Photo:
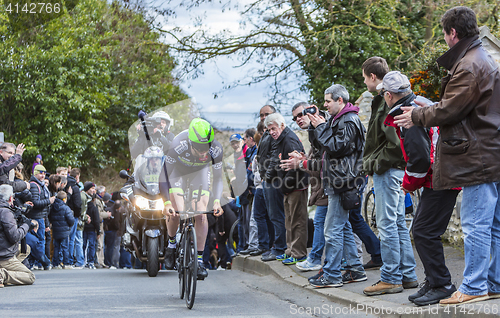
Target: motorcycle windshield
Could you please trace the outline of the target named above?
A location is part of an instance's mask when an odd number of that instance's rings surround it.
[[[134,173],[135,179],[135,186],[145,192],[149,194],[155,195],[159,193],[159,184],[161,168],[163,163],[163,152],[159,152],[153,156],[149,156],[147,157],[143,155],[138,156],[136,163],[137,168]]]

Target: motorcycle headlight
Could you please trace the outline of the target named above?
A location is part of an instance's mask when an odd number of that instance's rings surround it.
[[[164,204],[162,199],[153,200],[149,200],[141,196],[137,195],[135,197],[135,205],[141,210],[163,210]]]
[[[135,205],[141,210],[145,210],[149,209],[149,200],[141,196],[137,195],[136,194],[135,201]]]

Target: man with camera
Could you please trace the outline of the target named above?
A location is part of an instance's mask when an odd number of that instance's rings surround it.
[[[367,280],[365,272],[357,254],[357,250],[349,220],[349,211],[361,203],[358,194],[358,187],[362,186],[365,178],[361,174],[361,163],[365,139],[365,130],[358,116],[359,108],[349,103],[349,94],[343,85],[335,84],[325,90],[325,101],[324,105],[331,117],[327,120],[319,114],[317,110],[314,114],[307,114],[311,123],[310,134],[323,154],[321,161],[303,160],[300,165],[303,169],[322,171],[323,186],[328,197],[328,206],[325,221],[325,252],[329,260],[323,267],[323,274],[317,278],[309,279],[310,284],[315,287],[341,287],[345,283],[359,282]],[[350,269],[342,276],[341,270],[341,262],[343,254]]]
[[[36,233],[39,224],[36,221],[27,219],[20,214],[16,220],[13,210],[14,195],[12,186],[8,185],[0,185],[0,289],[4,284],[23,285],[31,285],[35,280],[35,275],[25,266],[21,263],[30,252],[22,253],[19,252],[19,242],[24,238],[28,231],[33,229]]]
[[[22,160],[22,155],[24,151],[24,144],[20,144],[16,147],[14,144],[5,142],[0,147],[0,184],[7,184],[12,186],[14,192],[21,192],[26,189],[30,189],[29,183],[21,180],[11,181],[14,180],[10,178],[10,173],[14,174],[14,169]]]
[[[167,113],[163,111],[159,111],[149,117],[143,112],[138,115],[145,119],[136,127],[139,135],[135,143],[131,149],[131,153],[134,158],[144,153],[147,148],[151,146],[159,146],[165,154],[167,153],[171,143],[175,136],[170,130],[173,121]],[[149,137],[150,143],[146,142]]]

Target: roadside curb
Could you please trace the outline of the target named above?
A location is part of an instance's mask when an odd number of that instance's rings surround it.
[[[458,306],[442,307],[438,305],[424,306],[423,307],[411,306],[383,300],[375,297],[370,297],[340,288],[314,288],[310,286],[307,279],[299,275],[291,268],[276,261],[265,262],[261,261],[260,256],[255,257],[247,256],[238,256],[233,259],[232,268],[238,270],[262,276],[273,275],[279,279],[291,284],[326,297],[333,302],[345,306],[349,311],[338,313],[347,316],[351,313],[358,313],[362,311],[366,313],[382,317],[450,317],[454,318],[471,317],[498,317],[498,314],[487,314],[476,309],[475,304],[465,305],[462,307]],[[489,304],[492,306],[498,306],[495,304]]]

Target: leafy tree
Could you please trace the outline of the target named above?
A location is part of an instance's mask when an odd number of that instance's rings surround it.
[[[152,30],[150,22],[142,15],[129,10],[116,3],[109,4],[101,0],[83,0],[71,10],[58,17],[37,26],[27,26],[24,30],[10,23],[5,11],[0,14],[0,119],[0,131],[6,132],[6,140],[27,145],[26,158],[33,158],[38,153],[42,153],[49,170],[59,165],[68,165],[82,167],[100,167],[128,157],[127,131],[141,109],[148,111],[188,98],[177,85],[177,81],[171,74],[176,62],[168,53],[167,47],[160,42],[160,35]],[[189,111],[179,106],[166,110],[180,122],[188,120]]]
[[[185,58],[184,70],[196,76],[205,62],[219,56],[237,56],[243,66],[251,61],[258,63],[260,67],[236,82],[224,87],[228,88],[251,84],[270,79],[274,80],[273,92],[276,104],[287,100],[290,95],[286,85],[300,83],[301,90],[309,93],[313,102],[323,104],[323,90],[334,82],[346,86],[354,99],[365,89],[361,75],[361,65],[369,57],[377,55],[386,58],[392,69],[413,70],[415,57],[442,37],[439,19],[444,11],[458,2],[447,0],[338,0],[255,0],[241,11],[241,31],[225,30],[215,35],[201,23],[197,31],[184,33],[181,27],[161,29],[174,44],[174,48]],[[498,4],[495,0],[482,1],[462,1],[462,5],[470,5],[479,13],[480,21],[498,28]],[[180,7],[189,9],[207,1],[201,0],[185,0]],[[168,19],[175,15],[175,9],[161,11],[157,8],[156,13],[164,12]],[[231,2],[225,1],[223,6],[224,10],[231,8]]]

